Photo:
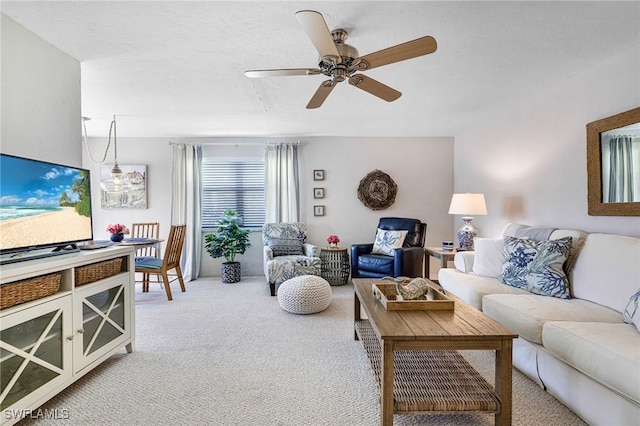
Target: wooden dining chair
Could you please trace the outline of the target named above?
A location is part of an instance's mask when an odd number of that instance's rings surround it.
[[[140,238],[159,239],[159,222],[148,222],[144,223],[133,223],[131,229],[131,238]],[[136,249],[136,256],[150,256],[158,258],[161,258],[160,246],[160,242],[156,245],[143,247]]]
[[[183,247],[186,229],[186,225],[172,225],[169,234],[162,259],[151,256],[135,257],[135,272],[143,274],[142,287],[143,292],[148,292],[149,288],[150,276],[154,275],[161,278],[169,301],[173,300],[170,285],[171,281],[172,282],[178,279],[182,293],[186,291],[180,265],[180,261]],[[176,271],[172,274],[167,273],[172,270]]]

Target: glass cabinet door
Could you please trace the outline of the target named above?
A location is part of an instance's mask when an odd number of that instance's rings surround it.
[[[3,317],[0,339],[0,410],[5,410],[26,396],[37,397],[42,392],[71,377],[71,309],[71,295],[42,304],[30,309]]]
[[[77,324],[77,337],[81,338],[82,344],[77,344],[76,354],[81,350],[77,365],[74,357],[74,364],[78,370],[118,345],[130,335],[127,325],[127,307],[130,302],[125,285],[112,283],[110,287],[102,285],[95,288],[93,292],[76,292],[81,295],[81,322]]]

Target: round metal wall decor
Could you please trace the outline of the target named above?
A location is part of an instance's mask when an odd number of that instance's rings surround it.
[[[394,203],[397,192],[397,185],[389,175],[379,170],[374,170],[365,176],[360,182],[358,188],[358,198],[365,206],[373,210],[381,210],[390,206]]]

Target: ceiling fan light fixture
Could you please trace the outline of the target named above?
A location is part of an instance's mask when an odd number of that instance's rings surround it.
[[[249,78],[323,74],[331,79],[321,84],[307,105],[308,109],[317,108],[321,106],[336,84],[347,80],[349,84],[388,102],[393,102],[401,96],[400,92],[375,80],[370,77],[356,73],[433,53],[437,50],[437,41],[432,37],[426,36],[365,55],[361,57],[357,49],[344,41],[348,38],[348,32],[344,29],[336,29],[330,32],[323,16],[319,12],[311,10],[301,10],[296,13],[296,18],[315,47],[319,55],[317,69],[306,69],[302,68],[290,69],[250,70],[244,72]]]

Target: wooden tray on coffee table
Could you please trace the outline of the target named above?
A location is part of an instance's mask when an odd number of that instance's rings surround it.
[[[376,299],[384,306],[387,311],[414,310],[454,310],[455,305],[454,300],[450,299],[445,293],[432,282],[428,280],[429,287],[426,300],[405,300],[399,295],[395,284],[377,283],[372,283],[372,291]]]

